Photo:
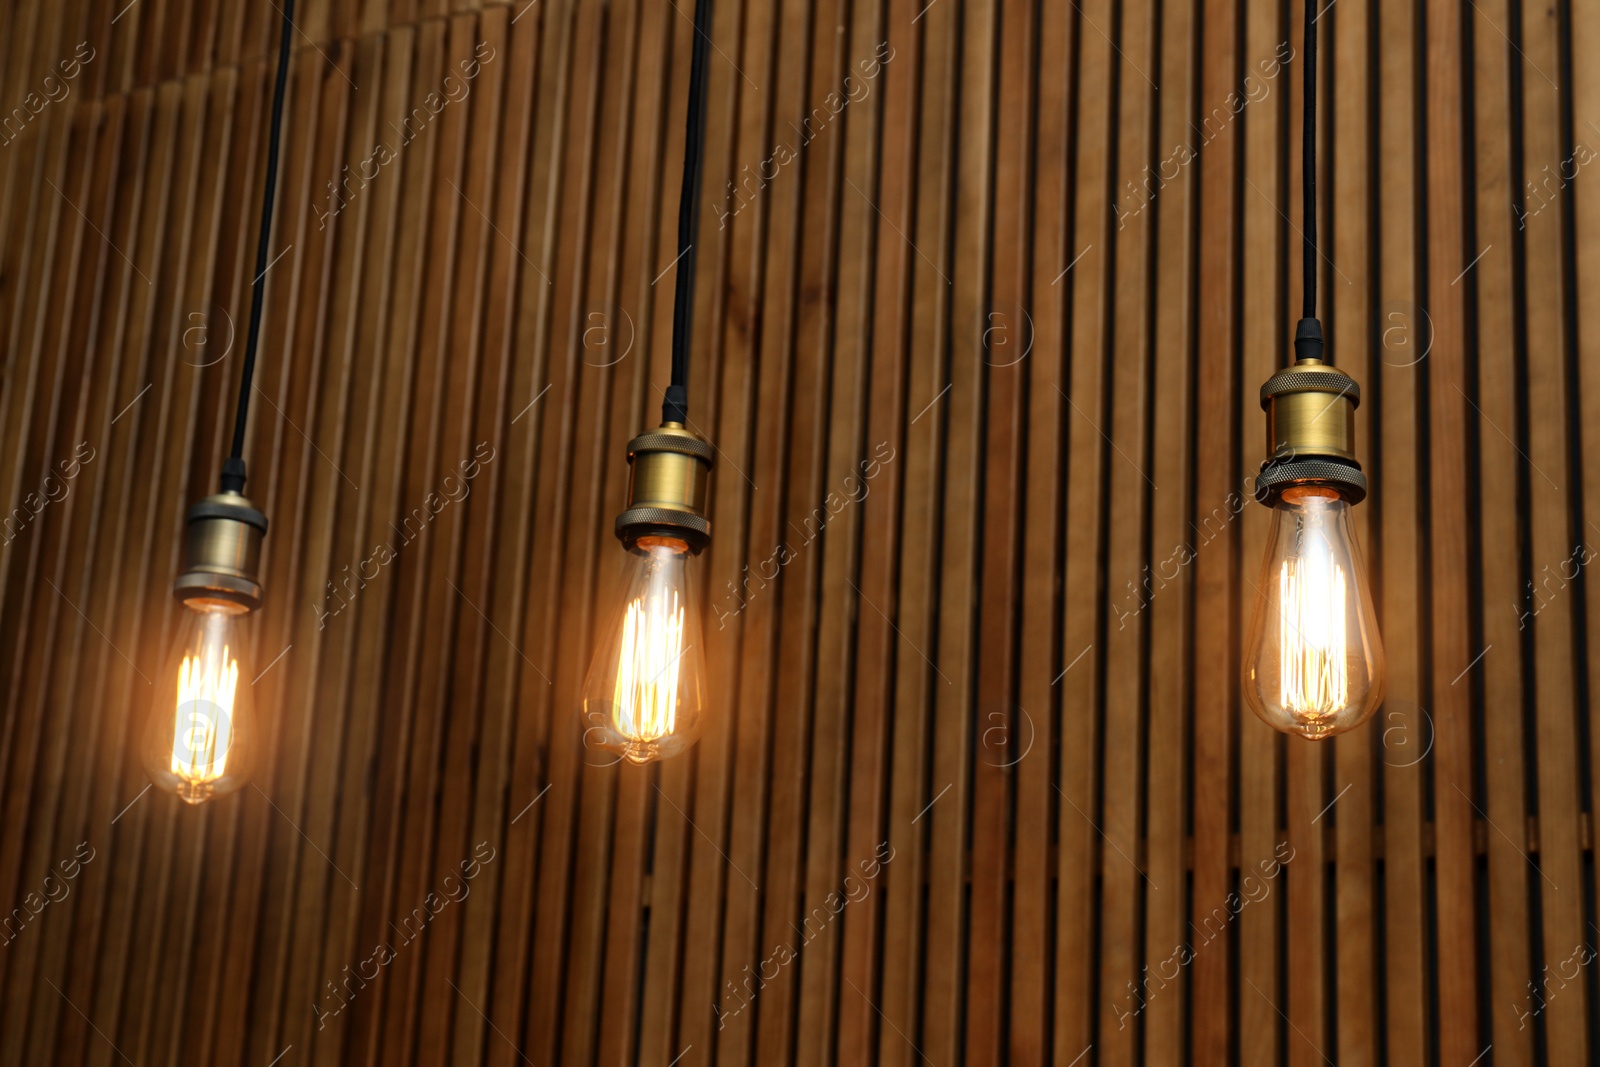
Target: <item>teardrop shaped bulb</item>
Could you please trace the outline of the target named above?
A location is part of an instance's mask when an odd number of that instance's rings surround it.
[[[1299,487],[1288,489],[1274,509],[1273,524],[1245,648],[1243,691],[1253,711],[1272,728],[1316,740],[1357,727],[1373,714],[1383,697],[1384,659],[1369,588],[1349,516],[1350,507],[1333,488]]]
[[[625,569],[625,592],[594,655],[583,689],[584,745],[619,754],[637,765],[671,757],[688,749],[698,738],[704,724],[704,654],[699,613],[687,572],[691,554],[686,543],[672,537],[644,537],[631,547]]]
[[[256,731],[251,686],[253,678],[246,665],[248,610],[223,601],[187,600],[172,651],[161,674],[155,679],[156,697],[144,731],[143,762],[151,783],[195,805],[243,787],[252,768]]]

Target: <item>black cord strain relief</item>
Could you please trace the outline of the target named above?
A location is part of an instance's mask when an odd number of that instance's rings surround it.
[[[1298,323],[1294,345],[1297,360],[1313,359],[1322,361],[1324,349],[1324,339],[1319,318],[1301,318]]]
[[[247,479],[245,462],[241,458],[231,457],[224,461],[220,480],[222,493],[242,493],[245,484]]]
[[[687,391],[685,387],[677,384],[667,386],[665,393],[662,412],[662,422],[667,423],[676,423],[680,425],[687,425]]]

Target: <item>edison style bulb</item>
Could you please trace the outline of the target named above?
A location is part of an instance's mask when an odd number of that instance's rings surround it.
[[[616,753],[638,765],[673,756],[688,749],[698,737],[704,722],[704,661],[699,614],[686,570],[691,554],[685,541],[670,537],[642,537],[629,549],[625,595],[594,655],[583,690],[584,745]]]
[[[1273,524],[1245,650],[1244,692],[1253,711],[1273,728],[1317,740],[1352,728],[1367,720],[1382,700],[1384,664],[1372,601],[1349,517],[1349,507],[1335,488],[1297,487],[1286,490],[1274,510]]]
[[[251,686],[253,678],[246,668],[245,620],[249,613],[241,606],[212,600],[187,600],[171,657],[155,683],[158,692],[145,731],[143,757],[146,771],[154,785],[173,793],[192,805],[239,789],[247,781],[255,738]]]

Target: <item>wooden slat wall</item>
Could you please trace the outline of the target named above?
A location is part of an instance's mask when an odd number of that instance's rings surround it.
[[[609,525],[625,491],[624,441],[653,420],[666,379],[692,3],[669,0],[311,0],[298,10],[260,372],[249,431],[250,492],[272,518],[254,646],[265,765],[242,794],[195,811],[145,788],[135,747],[166,634],[183,508],[214,485],[240,365],[279,11],[255,0],[20,0],[0,8],[0,1064],[338,1064],[1583,1063],[1600,1044],[1595,848],[1600,589],[1586,568],[1600,545],[1600,177],[1600,11],[1577,3],[1343,1],[1322,8],[1320,294],[1334,357],[1363,383],[1359,446],[1375,488],[1356,516],[1388,649],[1388,701],[1368,727],[1324,747],[1279,738],[1244,709],[1236,669],[1268,517],[1246,499],[1263,438],[1255,388],[1285,357],[1300,294],[1300,4],[1254,0],[721,0],[715,10],[692,389],[694,426],[716,445],[712,549],[698,562],[717,722],[691,756],[648,770],[613,765],[584,746],[576,695],[620,568]],[[455,497],[411,540],[430,493]],[[393,563],[362,569],[378,544],[401,544]]]

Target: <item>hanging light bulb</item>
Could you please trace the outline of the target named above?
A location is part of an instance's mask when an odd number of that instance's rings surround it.
[[[267,532],[267,519],[242,493],[247,478],[243,452],[263,307],[294,9],[294,0],[282,0],[277,72],[273,93],[249,325],[237,397],[231,450],[222,467],[220,492],[201,500],[188,509],[185,566],[174,585],[174,594],[185,606],[173,649],[155,683],[156,694],[143,731],[143,763],[152,783],[194,805],[241,788],[250,773],[256,734],[251,688],[256,676],[246,666],[246,617],[260,606],[263,591],[257,577],[262,539]]]
[[[671,381],[665,391],[661,426],[636,437],[627,445],[630,470],[628,506],[616,519],[615,532],[629,553],[622,601],[606,621],[607,629],[590,665],[582,696],[585,745],[613,752],[638,765],[677,755],[693,745],[704,723],[704,656],[699,615],[687,571],[689,560],[706,547],[711,537],[704,504],[714,451],[704,439],[687,429],[687,391],[696,258],[695,242],[712,8],[711,0],[697,0],[679,210],[677,272],[671,352]]]
[[[1245,646],[1242,686],[1251,709],[1273,728],[1316,740],[1357,727],[1372,715],[1384,696],[1384,660],[1370,593],[1348,512],[1365,498],[1368,486],[1355,454],[1354,414],[1361,394],[1355,379],[1323,360],[1324,339],[1316,311],[1316,106],[1317,0],[1307,0],[1304,29],[1302,317],[1296,330],[1294,363],[1270,377],[1260,390],[1260,402],[1267,415],[1267,455],[1256,482],[1256,500],[1274,509],[1273,524]]]
[[[1295,342],[1300,358],[1261,386],[1261,403],[1267,414],[1269,457],[1256,481],[1256,500],[1273,508],[1273,525],[1262,570],[1255,586],[1255,608],[1246,641],[1243,678],[1246,699],[1257,715],[1277,730],[1320,739],[1360,725],[1375,711],[1383,696],[1384,660],[1371,596],[1350,519],[1350,508],[1366,497],[1367,483],[1354,456],[1354,412],[1360,398],[1359,386],[1348,375],[1322,361],[1323,340],[1317,319],[1302,319]]]
[[[628,551],[621,604],[606,617],[607,629],[596,650],[583,689],[584,742],[588,746],[613,752],[638,765],[676,755],[693,745],[704,724],[704,649],[701,643],[701,621],[688,571],[689,561],[709,542],[709,526],[702,511],[713,451],[704,440],[671,421],[636,438],[629,445],[630,478],[629,507],[616,520],[616,532]]]
[[[144,730],[143,761],[152,783],[193,805],[241,788],[250,773],[256,732],[251,687],[254,677],[247,664],[248,618],[263,594],[255,575],[267,520],[235,488],[204,499],[189,509],[185,568],[173,590],[185,607],[171,652],[156,680],[156,694]],[[231,459],[225,469],[225,484],[236,470],[242,482],[242,463]]]

